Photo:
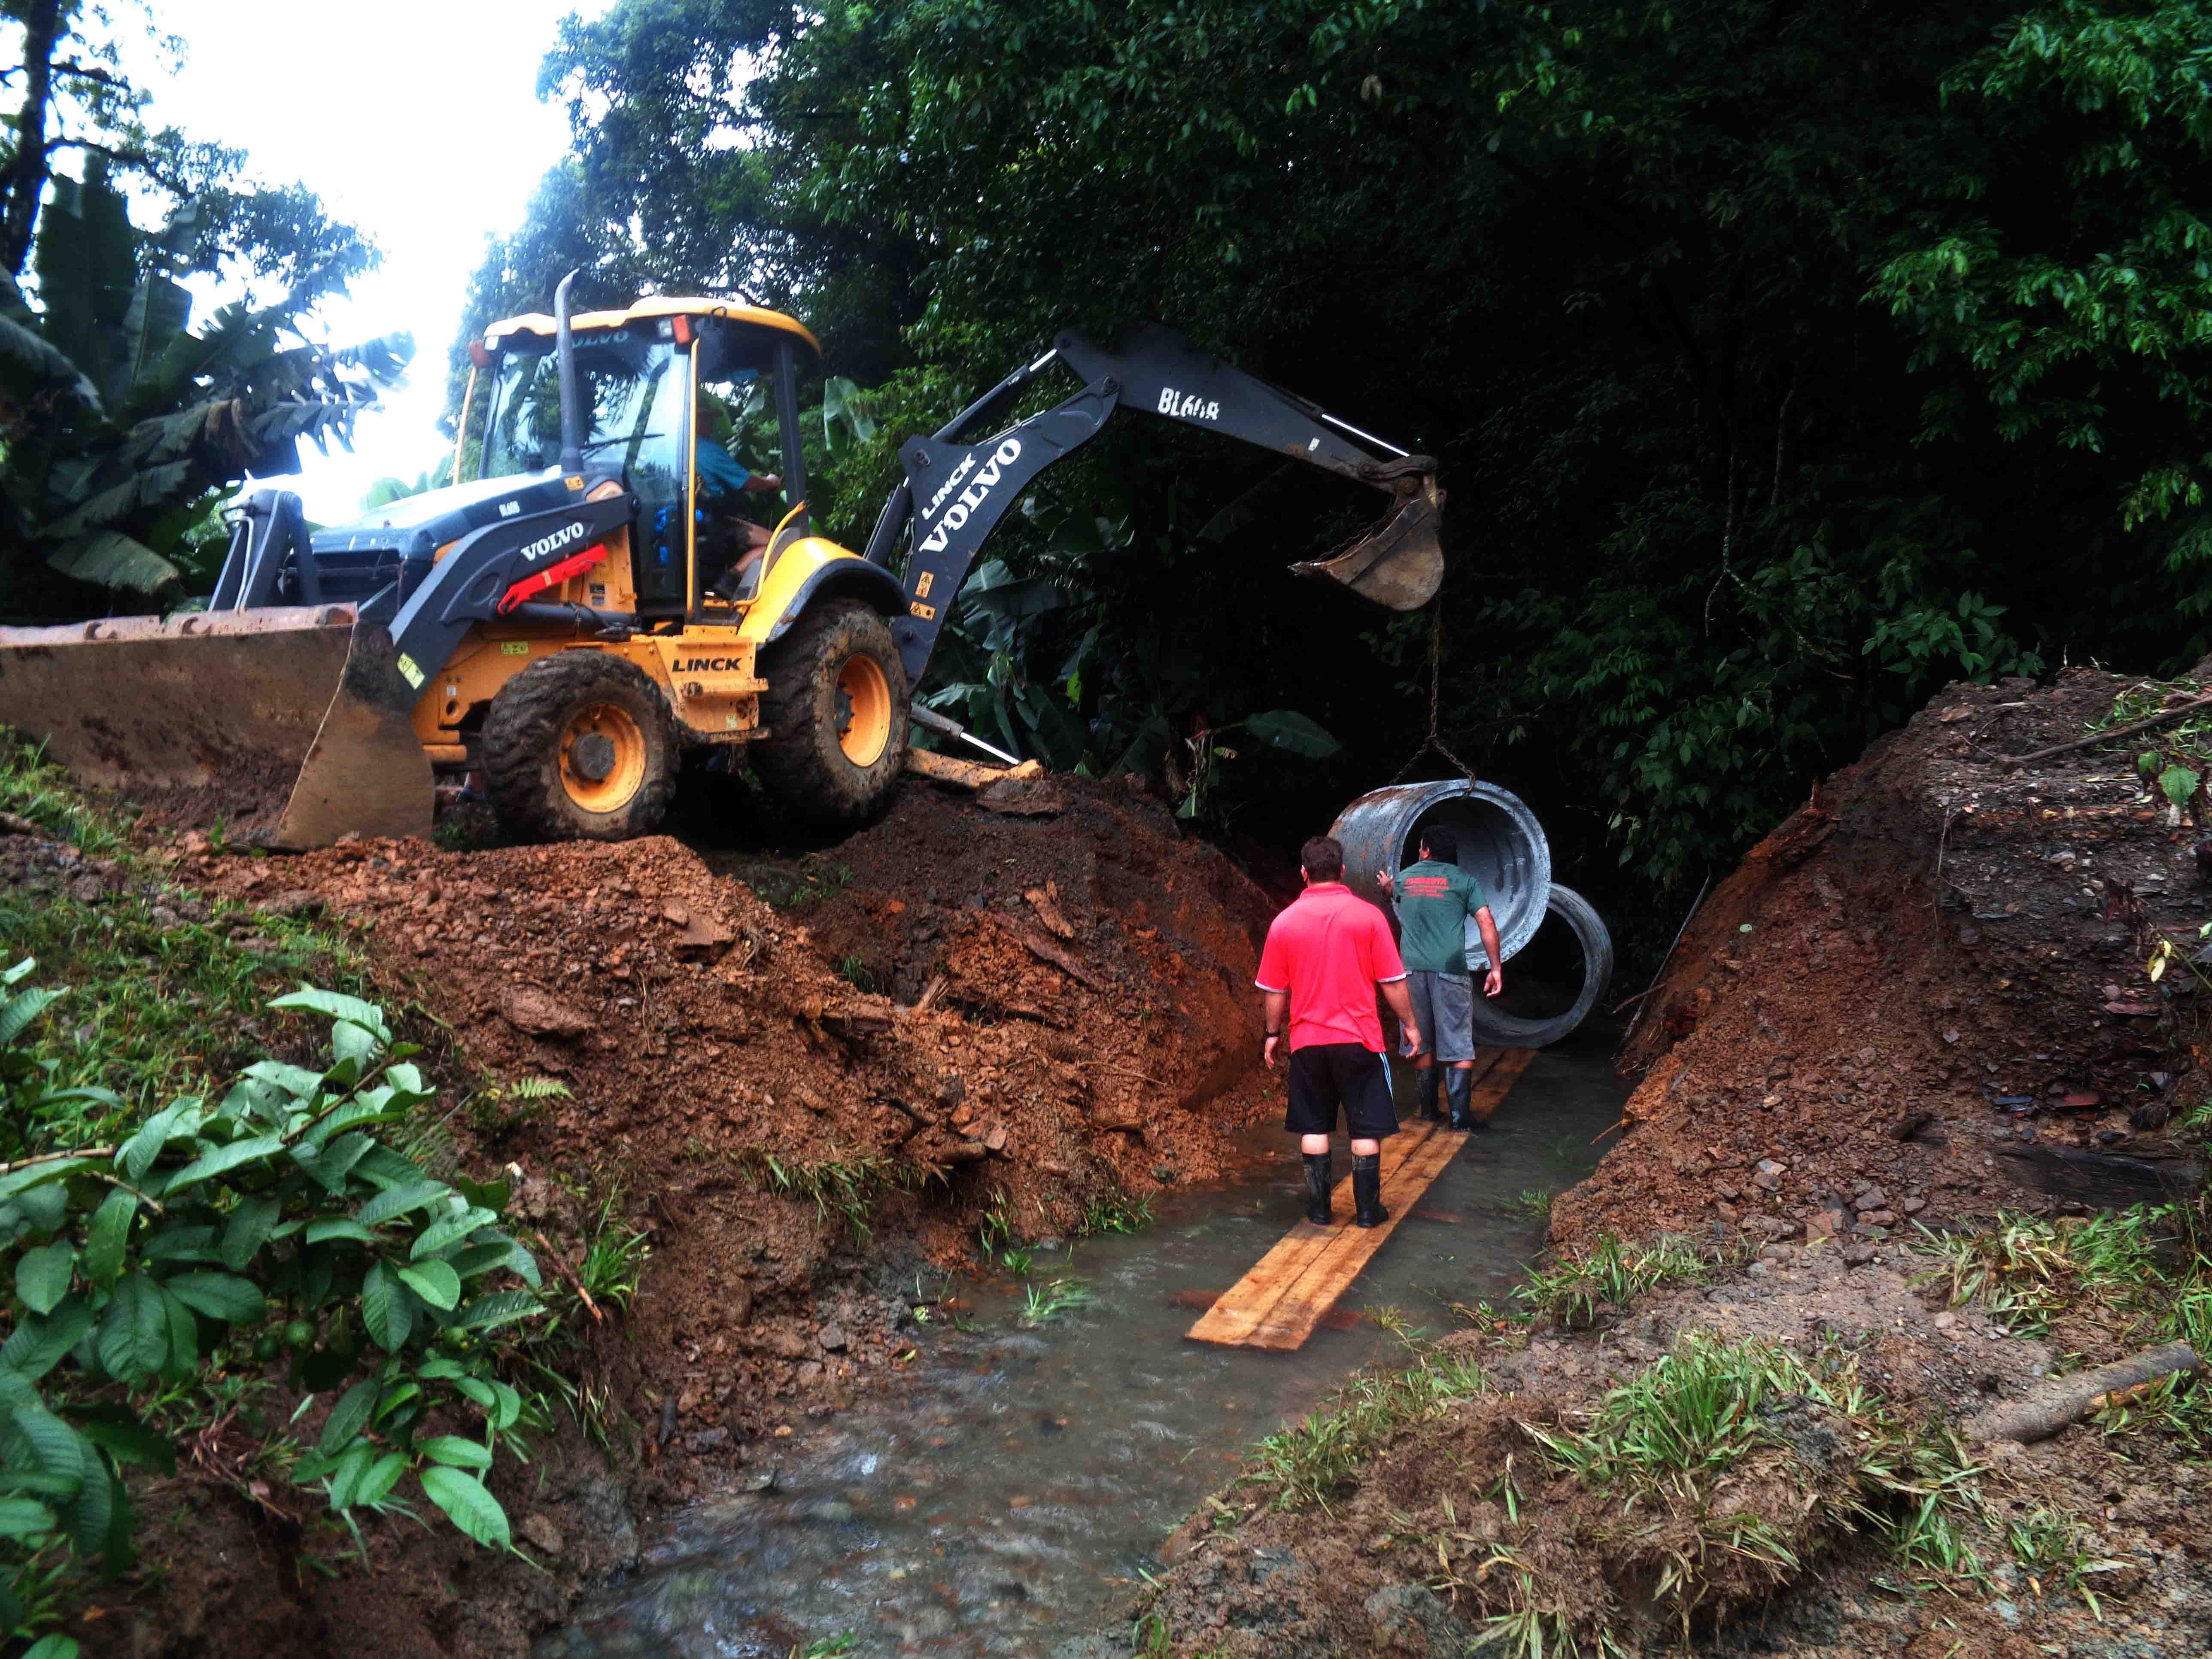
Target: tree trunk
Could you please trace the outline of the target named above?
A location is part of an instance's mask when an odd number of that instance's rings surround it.
[[[66,31],[65,0],[33,0],[24,20],[24,101],[15,120],[16,137],[15,152],[0,174],[0,260],[11,277],[21,274],[31,250],[40,204],[49,175],[48,117],[51,104],[53,57]]]

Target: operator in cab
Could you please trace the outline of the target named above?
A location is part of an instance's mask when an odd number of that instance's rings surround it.
[[[702,516],[700,536],[708,565],[727,564],[708,586],[712,594],[726,600],[735,599],[757,580],[754,574],[772,537],[770,530],[744,514],[739,507],[749,495],[770,495],[781,490],[781,477],[774,474],[754,474],[730,453],[735,424],[718,399],[707,393],[699,399],[700,429],[695,449],[697,494]]]

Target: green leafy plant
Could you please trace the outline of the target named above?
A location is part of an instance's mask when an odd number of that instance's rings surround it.
[[[152,1410],[162,1392],[246,1376],[281,1360],[311,1407],[330,1401],[311,1444],[289,1468],[294,1485],[319,1486],[342,1520],[403,1504],[408,1484],[477,1543],[511,1548],[507,1515],[481,1480],[525,1413],[522,1395],[497,1374],[501,1334],[544,1316],[536,1261],[501,1225],[507,1184],[438,1180],[389,1139],[433,1095],[378,1006],[340,993],[303,988],[270,1006],[330,1021],[330,1062],[319,1070],[270,1060],[251,1065],[220,1097],[177,1097],[106,1145],[47,1145],[52,1126],[74,1127],[86,1090],[54,1090],[50,1071],[15,1048],[56,994],[16,988],[32,969],[27,961],[9,970],[0,1018],[0,1086],[24,1147],[0,1169],[0,1236],[14,1258],[11,1334],[0,1347],[0,1537],[11,1584],[0,1618],[20,1626],[27,1589],[58,1551],[116,1571],[132,1558],[124,1465],[172,1470],[176,1451]]]
[[[1061,1274],[1041,1285],[1033,1282],[1024,1286],[1024,1304],[1018,1319],[1024,1328],[1032,1328],[1052,1322],[1091,1304],[1094,1298],[1091,1291],[1081,1279]]]

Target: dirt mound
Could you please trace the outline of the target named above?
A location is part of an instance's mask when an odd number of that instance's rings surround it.
[[[2104,1353],[2123,1333],[2078,1324],[2041,1340],[1996,1322],[1977,1306],[1947,1307],[1940,1258],[1889,1244],[1869,1267],[1847,1267],[1833,1249],[1773,1244],[1745,1268],[1650,1292],[1591,1330],[1462,1331],[1411,1356],[1415,1370],[1356,1384],[1330,1415],[1277,1446],[1200,1507],[1161,1552],[1169,1565],[1134,1610],[1167,1636],[1158,1651],[1243,1659],[1322,1659],[1336,1654],[1428,1656],[1582,1649],[1620,1651],[1838,1656],[1892,1651],[1970,1659],[2106,1653],[2121,1627],[2147,1652],[2203,1651],[2212,1572],[2199,1538],[2205,1474],[2177,1443],[2143,1433],[2114,1440],[2090,1425],[2037,1443],[1952,1447],[1935,1426],[2035,1389],[2077,1342]],[[1748,1345],[1806,1370],[1744,1417],[1755,1425],[1710,1464],[1640,1483],[1624,1461],[1559,1455],[1587,1434],[1606,1437],[1608,1392],[1627,1382],[1639,1399],[1622,1452],[1699,1431],[1682,1390],[1662,1407],[1653,1367]],[[1919,1510],[1939,1473],[1964,1492],[1951,1516],[1972,1567],[1947,1594],[1932,1558],[1899,1564],[1894,1526]],[[2089,1601],[2056,1569],[2015,1559],[2021,1526],[2066,1529],[2095,1556]]]
[[[519,1167],[524,1213],[575,1207],[574,1176],[623,1189],[651,1231],[652,1258],[630,1310],[623,1370],[633,1410],[677,1449],[726,1455],[805,1410],[827,1409],[901,1358],[912,1290],[894,1296],[890,1268],[969,1261],[986,1217],[1019,1237],[1070,1237],[1096,1206],[1216,1172],[1245,1097],[1195,1111],[1252,1072],[1259,1028],[1249,984],[1270,905],[1228,860],[1147,806],[1070,779],[1052,812],[1003,816],[924,787],[908,788],[890,819],[806,860],[717,855],[725,867],[743,863],[778,908],[673,839],[448,853],[417,842],[350,843],[288,860],[193,858],[181,875],[277,908],[316,901],[363,927],[380,978],[444,1022],[490,1080],[452,1127],[486,1157]]]
[[[2081,738],[2136,682],[2075,670],[2053,685],[1954,686],[1815,792],[1813,800],[1764,840],[1697,913],[1623,1053],[1624,1066],[1643,1073],[1620,1142],[1592,1179],[1554,1206],[1554,1241],[1733,1225],[1766,1239],[1844,1234],[1865,1245],[1907,1224],[1993,1211],[2125,1202],[2198,1180],[2200,1169],[2157,1133],[2190,1060],[2182,1030],[2197,981],[2179,970],[2154,984],[2145,966],[2160,936],[2195,942],[2207,905],[2192,850],[2198,836],[2135,769],[2136,744],[2074,750],[2016,769],[1999,760]]]

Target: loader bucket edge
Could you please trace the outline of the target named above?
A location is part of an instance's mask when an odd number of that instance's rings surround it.
[[[374,793],[355,789],[352,820],[335,830],[327,812],[279,831],[311,756],[321,749],[323,774],[336,759],[332,709],[347,694],[358,635],[382,635],[380,627],[357,627],[352,606],[268,608],[235,613],[120,618],[64,627],[0,629],[0,720],[37,743],[82,784],[113,789],[145,807],[151,820],[177,827],[223,828],[237,840],[302,847],[356,828],[363,836],[420,833],[428,829],[431,807],[429,766],[410,730],[411,769],[398,764],[388,740],[368,753],[354,744],[360,778],[376,781]],[[402,791],[394,781],[404,775],[420,780]]]

